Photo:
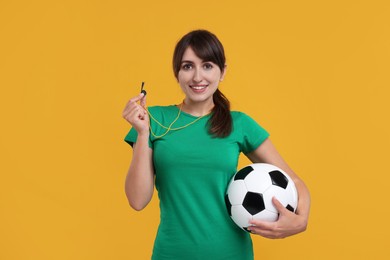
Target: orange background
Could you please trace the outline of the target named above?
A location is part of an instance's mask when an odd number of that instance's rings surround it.
[[[141,213],[129,209],[124,192],[124,181],[132,151],[122,140],[130,127],[120,116],[127,99],[138,93],[141,82],[145,80],[149,105],[178,104],[184,98],[171,70],[171,58],[175,43],[184,34],[193,29],[204,28],[216,33],[225,46],[229,71],[220,89],[231,99],[233,109],[243,111],[252,116],[271,133],[272,140],[293,169],[305,180],[312,194],[312,211],[308,230],[304,233],[284,240],[269,240],[254,236],[256,259],[383,259],[387,257],[388,234],[390,230],[388,200],[390,175],[387,167],[389,139],[390,5],[388,1],[200,1],[89,1],[85,0],[51,1],[0,1],[0,116],[1,120],[0,151],[0,259],[10,260],[19,259],[149,259],[159,218],[157,196]],[[243,157],[239,166],[243,166],[249,162]]]

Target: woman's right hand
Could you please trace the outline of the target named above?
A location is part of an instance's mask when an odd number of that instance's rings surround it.
[[[139,95],[130,99],[123,111],[122,115],[124,119],[125,119],[134,127],[138,134],[147,133],[149,132],[149,118],[148,113],[146,110],[146,97],[143,92],[139,94]],[[136,103],[140,100],[140,104]]]
[[[136,210],[142,210],[149,203],[152,198],[154,190],[154,169],[152,160],[153,154],[153,150],[148,146],[149,140],[149,119],[148,112],[146,109],[146,99],[144,93],[138,94],[138,96],[131,98],[124,109],[122,114],[124,119],[128,121],[138,133],[137,140],[133,147],[133,152],[130,166],[126,177],[125,188],[126,195],[130,206]]]

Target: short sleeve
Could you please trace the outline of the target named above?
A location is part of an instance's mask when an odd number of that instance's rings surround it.
[[[132,127],[124,139],[125,143],[126,142],[133,147],[133,144],[136,143],[138,135],[137,131],[133,128]],[[149,137],[149,147],[153,149],[153,145]]]
[[[240,145],[241,151],[245,154],[249,153],[253,151],[257,148],[269,137],[269,133],[253,119],[249,116],[244,113],[240,113],[239,127],[241,131],[241,136]]]

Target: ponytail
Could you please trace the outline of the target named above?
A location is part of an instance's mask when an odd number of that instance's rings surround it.
[[[232,129],[232,118],[230,112],[230,102],[221,91],[217,89],[213,96],[214,106],[211,117],[208,122],[209,126],[209,133],[217,137],[221,138],[226,137],[231,133]]]

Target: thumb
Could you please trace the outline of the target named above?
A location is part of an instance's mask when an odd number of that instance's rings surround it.
[[[140,101],[140,105],[144,108],[146,109],[146,96],[144,93],[143,96]]]
[[[273,197],[272,200],[272,202],[275,207],[280,214],[284,214],[287,210],[288,211],[279,200],[275,197]]]

